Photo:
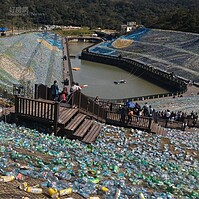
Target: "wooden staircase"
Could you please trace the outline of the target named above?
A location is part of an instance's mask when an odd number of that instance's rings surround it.
[[[71,108],[69,109],[65,108],[62,110],[60,110],[59,121],[58,126],[61,127],[60,130],[62,136],[65,136],[71,139],[77,139],[88,144],[89,144],[95,141],[99,134],[101,129],[101,125],[95,122],[96,121],[92,119],[85,114],[81,113],[78,108]]]

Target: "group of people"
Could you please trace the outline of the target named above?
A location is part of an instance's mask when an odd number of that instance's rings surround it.
[[[126,108],[126,114],[131,116],[135,115],[140,116],[152,117],[155,111],[154,107],[153,109],[151,105],[148,105],[147,101],[142,108],[137,102],[135,103],[133,103],[129,101],[127,101],[124,107],[125,110]]]
[[[64,83],[63,89],[60,93],[59,85],[58,87],[58,82],[55,80],[53,84],[52,86],[51,84],[51,90],[52,98],[54,101],[58,101],[64,103],[65,103],[69,102],[72,95],[75,91],[80,90],[81,90],[81,88],[77,82],[72,82],[70,90],[68,91],[67,85]]]
[[[187,121],[187,119],[191,119],[192,123],[191,125],[196,127],[198,119],[198,114],[193,112],[193,110],[188,116],[188,114],[182,111],[177,111],[177,112],[167,109],[163,111],[157,111],[150,105],[146,102],[142,107],[137,103],[133,103],[129,101],[127,101],[125,105],[124,103],[124,106],[120,106],[119,110],[120,116],[120,121],[124,123],[130,124],[132,120],[132,116],[136,115],[137,116],[142,116],[151,117],[156,121],[159,119],[165,119],[169,121],[181,121],[184,123],[188,122]]]
[[[128,102],[123,106],[120,106],[119,110],[120,114],[121,118],[120,116],[120,121],[124,123],[130,124],[132,121],[132,117],[135,115],[140,116],[140,114],[142,110],[141,106],[137,103],[133,104],[134,103],[130,103],[130,101],[126,101]],[[126,121],[126,117],[127,115],[127,119]]]
[[[175,112],[168,109],[164,111],[155,111],[155,109],[150,105],[146,102],[142,107],[136,102],[137,103],[130,102],[132,101],[127,101],[124,105],[119,107],[120,119],[121,122],[129,124],[132,122],[132,118],[134,115],[139,116],[153,117],[154,120],[158,120],[158,118],[166,119],[169,121],[180,121],[184,122],[189,116],[193,120],[193,125],[195,126],[197,122],[198,118],[198,115],[192,111],[190,115],[188,116],[187,114],[181,111]],[[70,104],[71,99],[74,92],[78,90],[81,91],[81,86],[76,82],[72,82],[70,90],[68,92],[67,85],[64,83],[63,89],[60,93],[59,88],[57,81],[56,82],[56,79],[51,87],[52,100]],[[100,104],[99,98],[97,95],[94,100],[96,104]]]
[[[191,119],[193,127],[194,126],[196,125],[198,120],[198,116],[197,112],[193,112],[193,111],[189,114],[185,113],[187,112],[180,111],[174,112],[176,111],[171,111],[168,109],[164,111],[159,111],[157,112],[157,116],[158,118],[167,119],[169,121],[178,121],[185,122],[185,124],[188,119]]]

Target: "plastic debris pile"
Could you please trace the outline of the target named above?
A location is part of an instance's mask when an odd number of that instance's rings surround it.
[[[199,102],[198,104],[199,99],[199,95],[195,95],[191,96],[184,97],[168,98],[162,98],[161,100],[159,99],[155,99],[152,101],[147,102],[154,108],[156,109],[154,110],[160,110],[158,111],[169,109],[173,111],[179,111],[186,112],[190,114],[192,112],[190,111],[198,112],[199,114]],[[143,106],[145,102],[139,101],[139,103],[142,107]]]
[[[47,84],[49,87],[55,79],[59,82],[63,81],[63,70],[61,56],[62,58],[62,42],[60,36],[55,37],[55,34],[50,32],[38,33],[28,33],[15,36],[2,38],[0,41],[0,54],[1,56],[0,63],[5,66],[5,62],[9,65],[13,64],[15,67],[14,71],[11,70],[12,74],[10,74],[9,69],[5,70],[5,68],[1,68],[0,81],[1,79],[0,85],[7,88],[8,86],[12,89],[13,84],[19,84],[21,80],[31,80],[32,84],[36,83],[39,84]],[[38,41],[45,41],[47,45],[44,44]],[[29,75],[31,75],[31,79],[29,79]],[[15,71],[16,75],[14,76],[14,72]],[[59,48],[59,51],[55,50]],[[10,61],[9,64],[6,62]],[[32,78],[35,76],[34,80]],[[60,83],[60,88],[62,86]]]
[[[39,133],[35,130],[0,122],[0,140],[1,144],[0,149],[0,184],[10,181],[20,181],[19,189],[27,193],[43,194],[46,189],[49,198],[60,198],[68,196],[74,198],[103,198],[107,199],[116,198],[120,199],[137,198],[163,199],[186,198],[199,198],[199,167],[198,162],[199,134],[195,132],[184,132],[177,130],[168,130],[166,137],[159,135],[154,135],[138,130],[129,130],[119,127],[104,125],[101,133],[97,140],[94,144],[88,145],[75,140],[63,139],[61,137],[51,136],[44,133]],[[26,181],[26,177],[43,180],[35,186]]]
[[[113,56],[117,56],[121,55],[126,58],[132,59],[142,63],[156,67],[168,72],[175,72],[176,75],[199,82],[198,73],[198,38],[198,34],[186,33],[177,31],[173,31],[152,29],[142,27],[126,35],[119,36],[116,41],[120,39],[127,40],[133,40],[132,44],[125,46],[121,50],[114,47],[115,40],[109,41],[104,42],[89,49],[90,52],[106,55]],[[189,71],[185,70],[189,65]]]

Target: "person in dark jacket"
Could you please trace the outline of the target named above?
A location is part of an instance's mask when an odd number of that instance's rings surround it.
[[[59,88],[56,80],[55,80],[53,85],[51,87],[52,98],[54,101],[58,101],[59,97]]]

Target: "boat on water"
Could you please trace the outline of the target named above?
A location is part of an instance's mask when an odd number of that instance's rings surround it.
[[[115,80],[114,83],[117,84],[123,84],[127,82],[124,80]]]
[[[79,67],[76,67],[72,68],[72,70],[79,71],[81,69]]]

